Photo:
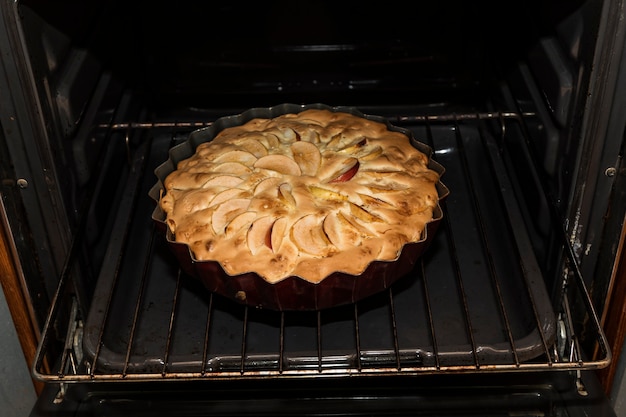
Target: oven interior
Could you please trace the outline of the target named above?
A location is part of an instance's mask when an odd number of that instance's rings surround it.
[[[540,408],[551,409],[555,404],[536,392],[564,390],[545,376],[566,375],[578,394],[586,393],[580,371],[604,368],[612,358],[599,322],[613,267],[606,265],[619,234],[608,209],[615,178],[601,168],[621,154],[621,134],[610,136],[612,117],[599,118],[597,107],[610,99],[597,81],[611,78],[607,49],[619,44],[613,2],[476,2],[450,1],[407,4],[393,1],[371,6],[353,2],[291,2],[214,4],[200,7],[196,2],[95,2],[26,0],[2,6],[11,40],[22,49],[15,59],[17,90],[30,92],[30,109],[13,102],[17,114],[34,122],[18,146],[7,136],[2,151],[8,177],[26,180],[4,190],[16,201],[7,210],[16,236],[19,226],[29,231],[17,240],[17,250],[24,262],[25,280],[42,337],[33,372],[38,379],[60,386],[56,401],[89,381],[111,395],[110,383],[130,381],[152,383],[156,393],[174,383],[186,383],[192,393],[200,382],[241,392],[260,392],[259,383],[288,388],[327,392],[323,381],[330,381],[359,407],[373,407],[366,394],[412,408],[416,399],[402,401],[405,391],[370,393],[384,385],[421,387],[422,404],[444,406],[428,385],[464,387],[456,407],[472,398],[468,387],[489,385],[499,400],[511,404],[511,392],[501,393],[494,379],[515,373],[514,381],[533,380],[514,384],[518,394],[528,389]],[[433,157],[447,169],[441,179],[451,193],[442,204],[444,220],[432,244],[413,271],[388,290],[353,305],[315,312],[274,312],[245,307],[213,295],[181,271],[152,222],[154,169],[166,159],[170,148],[219,118],[252,108],[278,106],[284,103],[307,106],[351,106],[410,130],[416,139],[433,148]],[[92,393],[93,402],[113,404]]]

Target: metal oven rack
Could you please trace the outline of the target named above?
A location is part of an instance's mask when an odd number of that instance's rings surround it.
[[[155,203],[146,196],[155,179],[152,170],[167,157],[168,148],[185,139],[190,131],[210,124],[202,122],[173,122],[123,123],[100,126],[111,136],[127,142],[128,176],[120,194],[113,228],[89,311],[81,311],[71,290],[76,250],[70,252],[44,331],[33,368],[35,378],[48,382],[201,380],[378,375],[409,375],[598,369],[607,365],[611,355],[564,231],[560,229],[568,271],[563,278],[563,297],[551,301],[525,226],[525,215],[518,202],[514,175],[505,168],[502,153],[508,140],[524,140],[524,115],[513,113],[423,115],[392,115],[389,121],[410,129],[416,138],[434,148],[433,156],[447,169],[442,179],[452,193],[443,203],[444,219],[431,246],[413,272],[382,293],[352,305],[315,312],[274,312],[245,307],[211,294],[180,270],[149,218]],[[586,319],[592,324],[597,355],[589,359],[580,345],[576,321],[571,312],[573,306],[584,305]],[[48,371],[49,349],[58,320],[69,322],[63,353]],[[131,152],[132,137],[141,136],[140,144]],[[72,247],[80,247],[80,234]],[[72,305],[68,315],[62,306]]]

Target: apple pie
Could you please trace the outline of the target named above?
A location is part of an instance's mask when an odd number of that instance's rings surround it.
[[[432,221],[440,199],[437,186],[442,170],[433,171],[429,155],[417,149],[404,132],[391,130],[387,124],[345,112],[313,108],[269,118],[254,118],[240,125],[223,128],[212,140],[199,144],[192,155],[176,163],[174,170],[164,178],[159,204],[172,240],[188,247],[195,262],[216,261],[230,277],[253,272],[271,285],[293,276],[316,285],[335,272],[359,276],[373,261],[396,261],[405,245],[423,240],[427,225]]]

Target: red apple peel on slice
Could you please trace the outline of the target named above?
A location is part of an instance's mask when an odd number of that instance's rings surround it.
[[[332,183],[339,183],[349,181],[358,172],[359,168],[360,165],[358,160],[356,160],[355,164],[350,167],[350,168],[333,179],[328,182]]]

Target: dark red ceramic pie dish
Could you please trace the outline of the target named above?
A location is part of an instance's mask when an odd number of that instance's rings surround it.
[[[229,276],[217,261],[196,260],[188,245],[176,242],[165,222],[165,214],[158,202],[163,191],[165,178],[176,169],[177,163],[194,155],[197,145],[212,140],[222,129],[243,124],[254,118],[273,118],[283,114],[296,113],[309,109],[324,109],[337,112],[344,112],[386,124],[390,130],[400,131],[409,137],[412,145],[429,157],[429,167],[442,176],[445,169],[431,158],[432,150],[426,145],[414,139],[410,131],[393,126],[383,118],[363,114],[355,108],[341,107],[331,107],[321,104],[304,105],[284,104],[268,108],[254,108],[237,115],[221,118],[208,127],[192,132],[186,141],[172,148],[169,153],[169,158],[154,171],[158,179],[149,194],[157,203],[152,218],[178,260],[180,266],[185,273],[200,280],[208,290],[243,304],[255,307],[282,311],[301,310],[320,310],[356,302],[386,289],[410,272],[429,245],[444,214],[439,204],[434,211],[432,220],[426,224],[425,231],[421,240],[404,245],[397,258],[390,261],[372,261],[361,274],[355,275],[339,272],[333,272],[318,283],[312,283],[298,276],[289,276],[276,283],[270,283],[254,272]],[[440,203],[450,191],[439,181],[437,188]]]

